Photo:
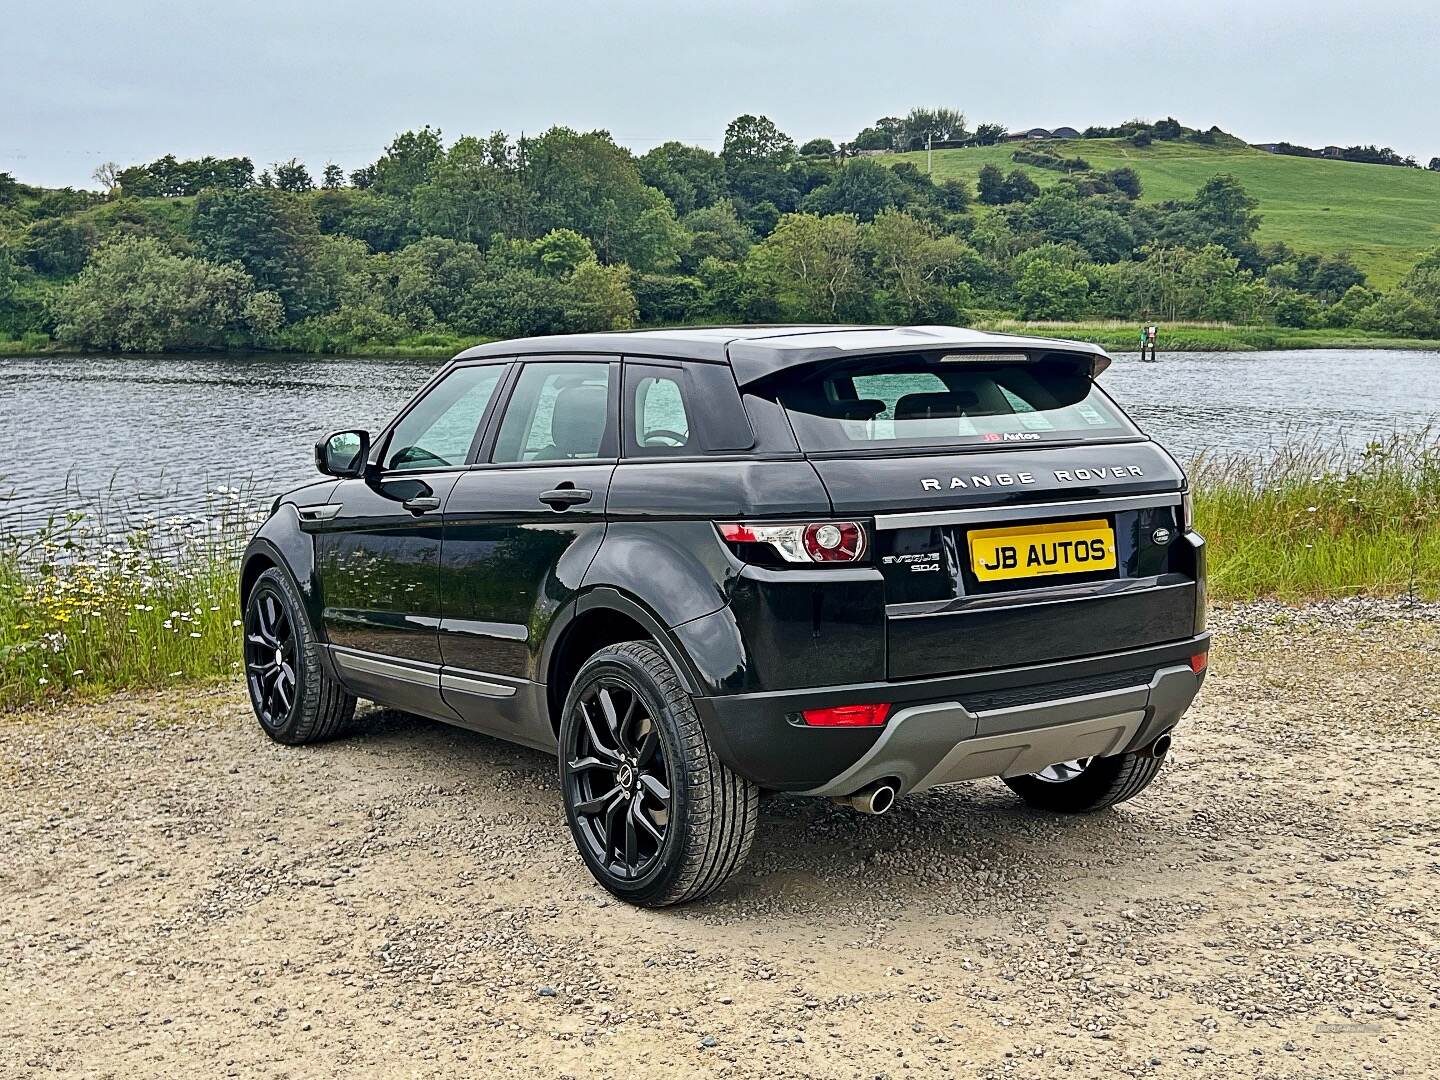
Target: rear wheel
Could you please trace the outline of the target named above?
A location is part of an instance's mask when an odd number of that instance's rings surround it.
[[[600,884],[619,898],[644,906],[659,907],[694,900],[718,888],[741,866],[749,851],[758,814],[759,788],[727,768],[714,754],[690,700],[664,655],[650,642],[634,641],[605,647],[584,662],[567,696],[560,728],[560,773],[567,820],[582,859]]]
[[[1004,782],[1028,804],[1037,808],[1062,813],[1084,813],[1097,811],[1132,798],[1149,785],[1159,772],[1165,756],[1133,753],[1107,757],[1078,759],[1054,764],[1034,774],[1004,778]]]
[[[246,679],[252,706],[263,730],[274,740],[288,744],[306,744],[334,737],[353,715],[356,701],[325,669],[320,658],[320,647],[306,620],[303,604],[288,576],[281,569],[271,567],[260,575],[247,598],[243,623]]]

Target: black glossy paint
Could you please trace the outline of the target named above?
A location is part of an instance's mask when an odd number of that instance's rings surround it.
[[[1003,446],[952,453],[902,452],[804,456],[775,403],[726,383],[725,410],[742,400],[754,446],[736,451],[745,429],[731,422],[716,452],[489,465],[502,408],[486,411],[466,466],[427,473],[379,474],[373,464],[362,479],[321,481],[283,497],[247,551],[246,580],[265,559],[290,571],[324,640],[424,675],[405,684],[374,674],[344,676],[353,689],[379,701],[553,750],[552,717],[564,685],[552,685],[571,630],[621,616],[667,652],[723,760],[766,786],[803,790],[839,774],[873,743],[875,731],[799,728],[788,719],[797,709],[863,701],[922,702],[1078,675],[1183,659],[1204,646],[1204,549],[1193,532],[1157,545],[1155,528],[1180,529],[1173,506],[1114,512],[1119,568],[1043,587],[976,583],[965,559],[965,527],[951,524],[875,529],[873,516],[1180,491],[1184,477],[1169,455],[1149,441],[1038,447]],[[519,357],[495,400],[502,402],[524,361],[563,354],[622,363],[726,363],[728,341],[744,339],[746,378],[840,348],[852,353],[871,331],[707,330],[498,343],[465,355]],[[806,521],[836,516],[864,522],[873,549],[864,564],[845,567],[752,564],[720,541],[716,521]],[[945,573],[901,575],[882,555],[945,551]],[[564,488],[590,492],[590,499],[559,509],[539,496]],[[610,430],[623,432],[621,377],[612,371]],[[438,499],[437,510],[418,516],[401,504],[418,493]],[[330,520],[301,520],[300,508],[329,504],[342,509]],[[873,337],[891,351],[907,331],[885,331]],[[718,385],[713,369],[690,385]],[[447,368],[415,400],[443,381]]]
[[[1200,635],[1161,645],[1064,661],[928,679],[866,682],[824,688],[698,697],[695,705],[720,756],[740,772],[768,788],[797,791],[817,787],[847,769],[873,744],[881,729],[815,729],[793,723],[796,710],[845,704],[885,702],[899,708],[935,702],[963,700],[977,694],[1104,675],[1109,672],[1149,670],[1185,662],[1192,654],[1209,649],[1209,635]]]
[[[814,463],[838,512],[867,514],[911,512],[1156,493],[1180,490],[1184,476],[1171,457],[1153,443],[1141,440],[1067,446],[978,448],[959,453],[888,452],[874,455],[815,456]]]
[[[341,481],[331,492],[330,504],[341,506],[338,515],[315,529],[318,573],[324,631],[331,644],[437,665],[441,662],[438,629],[442,614],[440,582],[441,515],[437,509],[420,515],[403,506],[406,501],[427,495],[443,502],[461,475],[458,471],[399,474]]]
[[[442,656],[446,665],[521,678],[538,678],[534,665],[554,614],[574,598],[604,535],[606,503],[615,463],[578,461],[537,466],[488,466],[466,473],[452,492],[444,513]],[[565,487],[591,492],[590,502],[559,510],[539,500],[542,493]]]

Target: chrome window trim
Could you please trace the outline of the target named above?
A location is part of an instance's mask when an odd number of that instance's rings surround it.
[[[1074,500],[1059,502],[1035,503],[888,514],[877,514],[874,519],[876,530],[884,530],[951,525],[966,525],[990,522],[1020,521],[1064,517],[1092,513],[1106,513],[1171,505],[1180,506],[1182,493],[1175,491],[1158,494]]]

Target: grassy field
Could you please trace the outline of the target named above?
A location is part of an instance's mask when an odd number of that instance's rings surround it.
[[[1342,348],[1435,350],[1440,343],[1433,340],[1393,337],[1381,333],[1347,329],[1298,329],[1269,326],[1241,326],[1217,323],[1176,322],[1158,324],[1157,339],[1160,353],[1205,351],[1240,352],[1260,350]],[[1028,321],[1012,319],[977,319],[970,323],[975,329],[1092,342],[1112,351],[1137,351],[1139,322],[1120,320],[1082,321]]]
[[[1347,250],[1374,285],[1385,288],[1393,285],[1422,252],[1440,246],[1440,172],[1276,155],[1239,145],[1157,142],[1143,149],[1118,138],[1009,144],[934,152],[934,175],[937,180],[953,177],[974,180],[983,165],[993,163],[1007,170],[1017,167],[1010,154],[1021,146],[1053,151],[1063,157],[1081,156],[1101,171],[1130,165],[1141,175],[1144,200],[1186,199],[1212,175],[1232,172],[1260,203],[1262,241],[1282,240],[1301,250],[1328,253]],[[1062,173],[1022,165],[1044,187],[1056,182]],[[924,169],[926,154],[919,152],[879,158],[884,162],[912,161]]]
[[[254,525],[253,499],[236,491],[222,491],[204,514],[140,524],[117,537],[98,520],[74,513],[40,536],[0,536],[0,714],[72,691],[84,694],[239,676],[240,635],[235,580],[235,560]],[[1210,595],[1220,601],[1269,596],[1291,601],[1358,594],[1440,596],[1440,434],[1429,433],[1373,444],[1355,458],[1300,445],[1267,462],[1247,457],[1202,458],[1191,464],[1198,527],[1209,539]]]

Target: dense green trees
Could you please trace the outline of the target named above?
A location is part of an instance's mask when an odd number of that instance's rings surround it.
[[[912,164],[853,155],[863,142],[902,148],[918,139],[967,137],[959,110],[919,109],[880,120],[847,147],[814,138],[800,148],[766,116],[741,115],[727,127],[720,153],[670,141],[636,157],[605,133],[558,127],[521,140],[499,133],[447,141],[430,126],[399,134],[376,161],[349,173],[327,162],[317,187],[306,164],[292,158],[256,176],[249,158],[176,160],[99,171],[106,194],[34,189],[0,173],[0,336],[51,332],[76,345],[131,349],[257,346],[329,350],[379,344],[621,328],[641,323],[778,320],[955,321],[970,317],[1215,319],[1440,335],[1440,255],[1421,261],[1395,290],[1378,294],[1344,254],[1315,254],[1255,241],[1261,208],[1233,176],[1215,176],[1187,200],[1142,203],[1139,176],[1131,169],[1040,174],[988,165],[979,174],[978,204],[968,182],[934,180]],[[1172,138],[1165,122],[1125,127],[1126,135]],[[1004,129],[981,124],[975,138],[994,142]]]
[[[152,163],[107,173],[110,178],[106,186],[112,185],[128,195],[138,197],[168,197],[191,196],[207,189],[224,189],[237,190],[250,186],[255,179],[253,162],[245,157],[219,159],[208,156],[201,159],[181,161],[169,154]]]
[[[657,146],[636,160],[643,182],[662,192],[671,202],[677,213],[683,215],[712,205],[725,196],[725,163],[719,156],[699,147],[687,146],[679,142],[671,141]]]
[[[273,188],[254,187],[240,190],[206,190],[196,199],[191,233],[198,253],[215,262],[239,264],[250,274],[259,289],[271,291],[281,299],[288,319],[295,320],[317,311],[308,293],[309,271],[317,253],[321,236],[312,203]]]
[[[54,304],[60,338],[117,350],[140,351],[237,346],[268,339],[279,330],[283,316],[280,300],[274,293],[256,292],[249,277],[237,267],[217,265],[204,259],[172,254],[152,238],[121,239],[101,249],[70,285],[64,287]]]

